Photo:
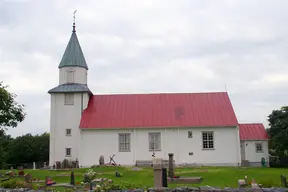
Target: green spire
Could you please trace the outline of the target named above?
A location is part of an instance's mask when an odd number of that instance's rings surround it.
[[[87,69],[88,71],[88,67],[85,60],[82,50],[77,37],[75,27],[75,23],[73,23],[73,29],[71,37],[65,51],[61,61],[58,67],[58,68],[67,67],[82,67]]]

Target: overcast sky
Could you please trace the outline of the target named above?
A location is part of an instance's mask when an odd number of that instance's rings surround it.
[[[202,92],[225,91],[225,84],[239,121],[240,122],[259,122],[267,124],[267,117],[273,109],[277,109],[288,103],[288,0],[193,0],[90,0],[0,0],[0,79],[10,86],[9,90],[17,94],[17,101],[26,105],[27,119],[16,128],[8,131],[14,136],[30,133],[36,134],[49,131],[50,105],[50,96],[46,91],[58,85],[58,66],[71,34],[73,18],[73,10],[77,9],[76,18],[77,34],[89,67],[88,80],[88,85],[93,92],[99,94],[125,93],[188,92]]]

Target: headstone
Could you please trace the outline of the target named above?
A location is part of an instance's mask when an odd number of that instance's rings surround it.
[[[64,159],[62,163],[63,165],[64,170],[65,169],[69,168],[69,160],[68,159]]]
[[[24,173],[23,166],[20,166],[18,170],[19,170],[18,175],[19,176],[24,176]]]
[[[49,186],[52,185],[57,183],[53,181],[51,177],[47,176],[45,178],[45,182],[46,186]]]
[[[169,169],[168,172],[168,176],[171,178],[175,177],[174,176],[174,171],[173,162],[173,158],[174,154],[172,153],[167,154],[169,155],[169,159],[168,168]]]
[[[240,179],[239,178],[238,183],[239,188],[245,188],[246,186],[246,181],[244,179]]]
[[[24,176],[24,170],[19,170],[18,175],[20,176]]]
[[[61,169],[61,163],[62,162],[58,161],[56,163],[56,169]]]
[[[37,163],[33,162],[33,170],[37,169],[36,168],[36,164]]]
[[[251,184],[251,188],[254,189],[260,189],[260,187],[257,183],[255,179],[253,177]]]
[[[163,185],[162,181],[163,183],[162,176],[162,170],[163,162],[162,158],[154,158],[153,161],[154,177],[154,187],[157,188],[162,188]]]
[[[167,176],[167,169],[166,168],[162,168],[162,181],[163,187],[167,187],[166,188],[168,187]]]
[[[283,187],[288,187],[287,183],[287,179],[286,178],[282,173],[280,177],[281,177],[281,183]]]
[[[99,165],[104,165],[105,164],[104,157],[104,156],[100,156],[99,161]]]
[[[70,180],[70,184],[73,185],[75,185],[75,179],[74,172],[71,172]]]
[[[27,173],[23,176],[25,177],[25,182],[28,183],[32,183],[32,178],[31,174]]]

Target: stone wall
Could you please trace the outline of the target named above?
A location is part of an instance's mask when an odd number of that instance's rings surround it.
[[[210,187],[198,187],[200,188],[194,187],[188,187],[184,188],[175,188],[171,189],[169,188],[155,189],[151,188],[147,190],[140,189],[128,190],[113,190],[109,192],[146,192],[144,191],[151,192],[288,192],[288,188],[264,188],[260,189],[244,188],[226,188],[222,189]],[[40,192],[44,192],[43,190],[39,190],[21,189],[6,189],[0,188],[0,192],[25,192],[23,191],[30,192],[36,192],[36,191]]]

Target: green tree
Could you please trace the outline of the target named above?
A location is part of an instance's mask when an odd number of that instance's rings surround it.
[[[4,131],[5,130],[0,130],[0,168],[5,169],[3,168],[7,168],[7,163],[10,156],[11,148],[13,139],[10,135],[6,135]]]
[[[50,135],[48,133],[44,133],[44,134],[34,136],[30,134],[23,135],[15,138],[12,142],[11,144],[9,157],[8,161],[10,164],[14,164],[16,165],[35,162],[44,162],[49,160],[49,139]]]
[[[6,141],[9,136],[5,135],[5,134],[4,130],[8,128],[9,127],[15,127],[21,122],[25,119],[26,114],[24,110],[24,106],[20,104],[19,104],[15,101],[16,95],[16,94],[11,93],[7,90],[8,86],[4,86],[2,82],[0,82],[0,167],[4,167],[6,163],[6,161],[8,157],[8,148]]]
[[[25,119],[26,114],[24,110],[24,105],[20,104],[17,103],[15,99],[17,96],[16,94],[10,93],[7,89],[8,87],[3,85],[3,82],[0,82],[0,128],[1,130],[5,129],[9,127],[15,127],[21,122]]]
[[[271,145],[270,147],[277,152],[277,153],[282,155],[287,154],[288,148],[288,106],[283,106],[285,107],[282,107],[278,110],[273,110],[271,114],[268,116],[268,120],[270,128],[268,129],[268,133],[270,137],[271,141]]]

